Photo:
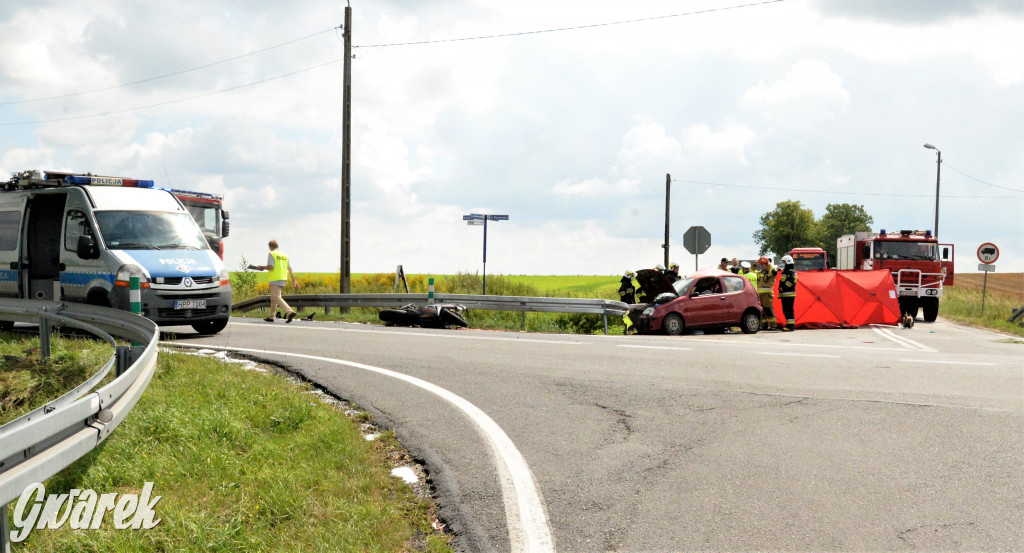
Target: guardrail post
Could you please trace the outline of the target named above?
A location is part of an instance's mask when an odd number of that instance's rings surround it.
[[[521,312],[521,330],[524,331],[526,330],[526,311],[524,310],[522,311]]]
[[[0,553],[10,553],[10,551],[8,517],[8,505],[4,504],[3,506],[0,506]]]
[[[609,334],[608,321],[608,316],[607,311],[606,311],[602,313],[603,322],[604,326],[604,334],[607,335]]]
[[[50,344],[50,334],[49,330],[50,321],[45,315],[41,314],[40,317],[39,331],[40,337],[40,354],[43,362],[47,362],[50,356],[51,351]]]

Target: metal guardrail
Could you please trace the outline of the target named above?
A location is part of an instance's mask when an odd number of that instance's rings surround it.
[[[628,307],[625,303],[611,300],[586,298],[582,299],[562,298],[506,296],[449,294],[434,294],[433,303],[449,303],[460,304],[470,309],[505,311],[517,311],[523,313],[523,328],[525,329],[525,312],[547,312],[597,314],[602,315],[605,334],[608,334],[608,315],[622,316],[627,313]],[[284,296],[285,302],[296,308],[319,307],[377,307],[381,308],[398,307],[409,304],[425,305],[430,301],[428,294],[327,294],[323,295],[292,295]],[[270,306],[270,296],[261,296],[233,304],[232,310],[243,312]]]
[[[50,325],[81,329],[107,341],[114,347],[114,353],[102,368],[79,386],[60,397],[0,427],[0,550],[6,550],[7,530],[6,504],[19,497],[29,485],[46,480],[73,463],[97,446],[125,419],[150,382],[156,366],[159,331],[156,324],[146,318],[124,311],[81,304],[21,299],[0,299],[0,320],[40,324],[41,353],[47,353]],[[117,375],[111,382],[93,391],[113,369]],[[113,337],[129,341],[133,345],[118,345]]]

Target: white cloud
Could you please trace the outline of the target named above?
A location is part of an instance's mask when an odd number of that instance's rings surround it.
[[[741,104],[761,110],[766,119],[791,120],[810,119],[814,120],[829,119],[846,109],[850,101],[850,95],[843,87],[842,79],[829,68],[828,64],[819,60],[803,60],[793,65],[781,79],[769,85],[762,81],[744,93],[741,99]]]

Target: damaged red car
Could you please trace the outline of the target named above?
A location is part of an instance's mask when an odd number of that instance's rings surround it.
[[[644,269],[637,272],[636,279],[648,302],[631,306],[628,315],[639,333],[663,333],[678,336],[688,330],[719,329],[738,327],[746,334],[756,333],[761,327],[762,308],[755,288],[747,278],[729,272],[712,269],[701,270],[672,283],[659,270]]]

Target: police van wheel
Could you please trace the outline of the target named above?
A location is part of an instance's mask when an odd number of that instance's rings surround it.
[[[219,319],[221,320],[206,321],[192,324],[193,329],[200,334],[216,334],[225,328],[228,323],[228,319]]]
[[[685,327],[684,326],[682,318],[678,313],[667,314],[662,322],[662,328],[666,334],[676,336],[681,335]]]

